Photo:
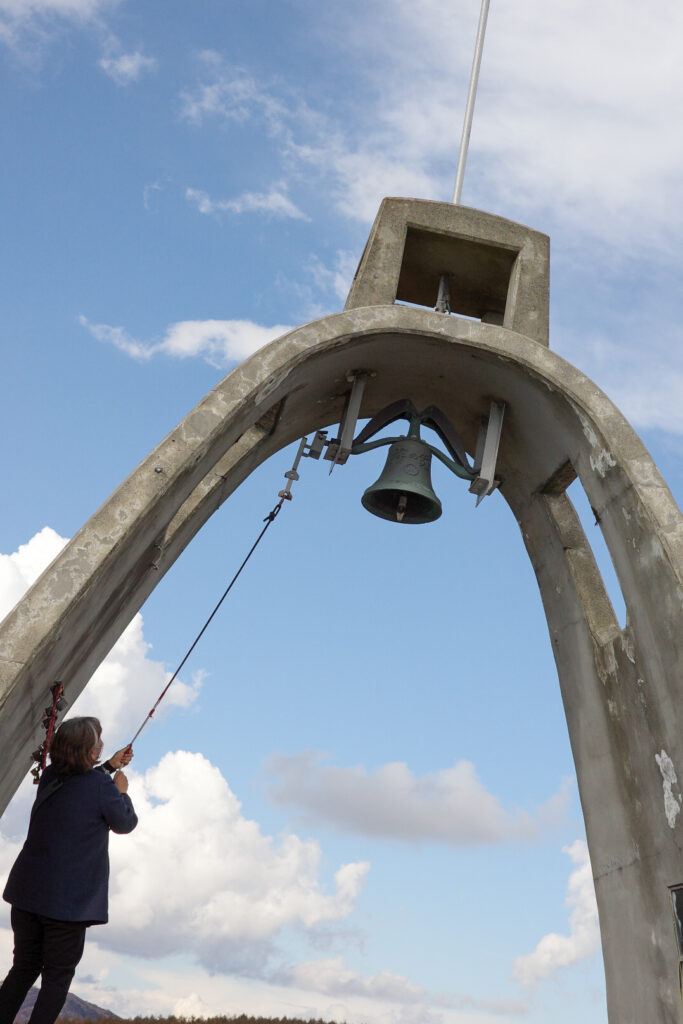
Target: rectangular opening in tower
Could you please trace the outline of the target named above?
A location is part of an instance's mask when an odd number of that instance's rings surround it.
[[[679,988],[683,999],[683,883],[669,887],[669,891],[673,913],[675,934],[677,943],[679,966]]]
[[[505,312],[513,269],[519,250],[461,237],[451,234],[408,226],[396,295],[397,301],[434,309],[436,305],[441,277],[446,273],[449,278],[451,312],[455,314],[502,324]]]
[[[592,507],[581,482],[578,476],[571,485],[565,490],[574,506],[600,572],[605,589],[608,595],[620,627],[625,628],[628,611],[610,553],[604,538],[598,515]]]
[[[683,960],[683,884],[680,884],[669,887],[669,891],[671,900],[679,958]]]

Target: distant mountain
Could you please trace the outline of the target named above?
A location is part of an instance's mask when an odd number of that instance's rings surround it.
[[[82,999],[70,993],[60,1014],[60,1018],[68,1018],[78,1020],[102,1018],[108,1018],[112,1020],[121,1020],[118,1016],[110,1011]],[[29,1018],[38,994],[38,988],[32,987],[29,992],[20,1010],[15,1019],[17,1024],[24,1024]]]

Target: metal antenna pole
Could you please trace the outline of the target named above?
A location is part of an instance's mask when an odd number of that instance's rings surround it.
[[[460,202],[472,124],[474,107],[477,89],[490,0],[482,0],[478,29],[464,120],[452,203],[456,204]]]

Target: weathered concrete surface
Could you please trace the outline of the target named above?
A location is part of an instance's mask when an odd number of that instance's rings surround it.
[[[30,751],[41,738],[39,725],[51,681],[61,679],[72,702],[146,597],[207,518],[258,464],[297,437],[340,420],[349,370],[372,370],[360,414],[366,418],[397,398],[410,397],[419,408],[434,402],[446,412],[472,453],[479,421],[494,397],[507,405],[499,462],[503,495],[517,517],[542,593],[566,711],[596,885],[605,960],[610,1024],[681,1024],[677,952],[666,886],[683,881],[683,830],[679,782],[683,768],[680,691],[683,662],[683,519],[645,448],[618,411],[592,382],[541,344],[510,330],[398,305],[353,308],[299,328],[254,355],[221,382],[141,464],[81,530],[0,627],[0,806],[4,807],[30,765]],[[596,512],[616,568],[628,611],[627,627],[619,628],[588,543],[565,490],[577,472]]]

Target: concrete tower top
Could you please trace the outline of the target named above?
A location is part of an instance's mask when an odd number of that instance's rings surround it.
[[[391,304],[396,301],[435,308],[441,275],[448,274],[450,281],[451,312],[502,326],[527,336],[545,346],[549,346],[549,236],[501,217],[449,203],[413,199],[387,198],[382,202],[350,290],[345,309]]]

